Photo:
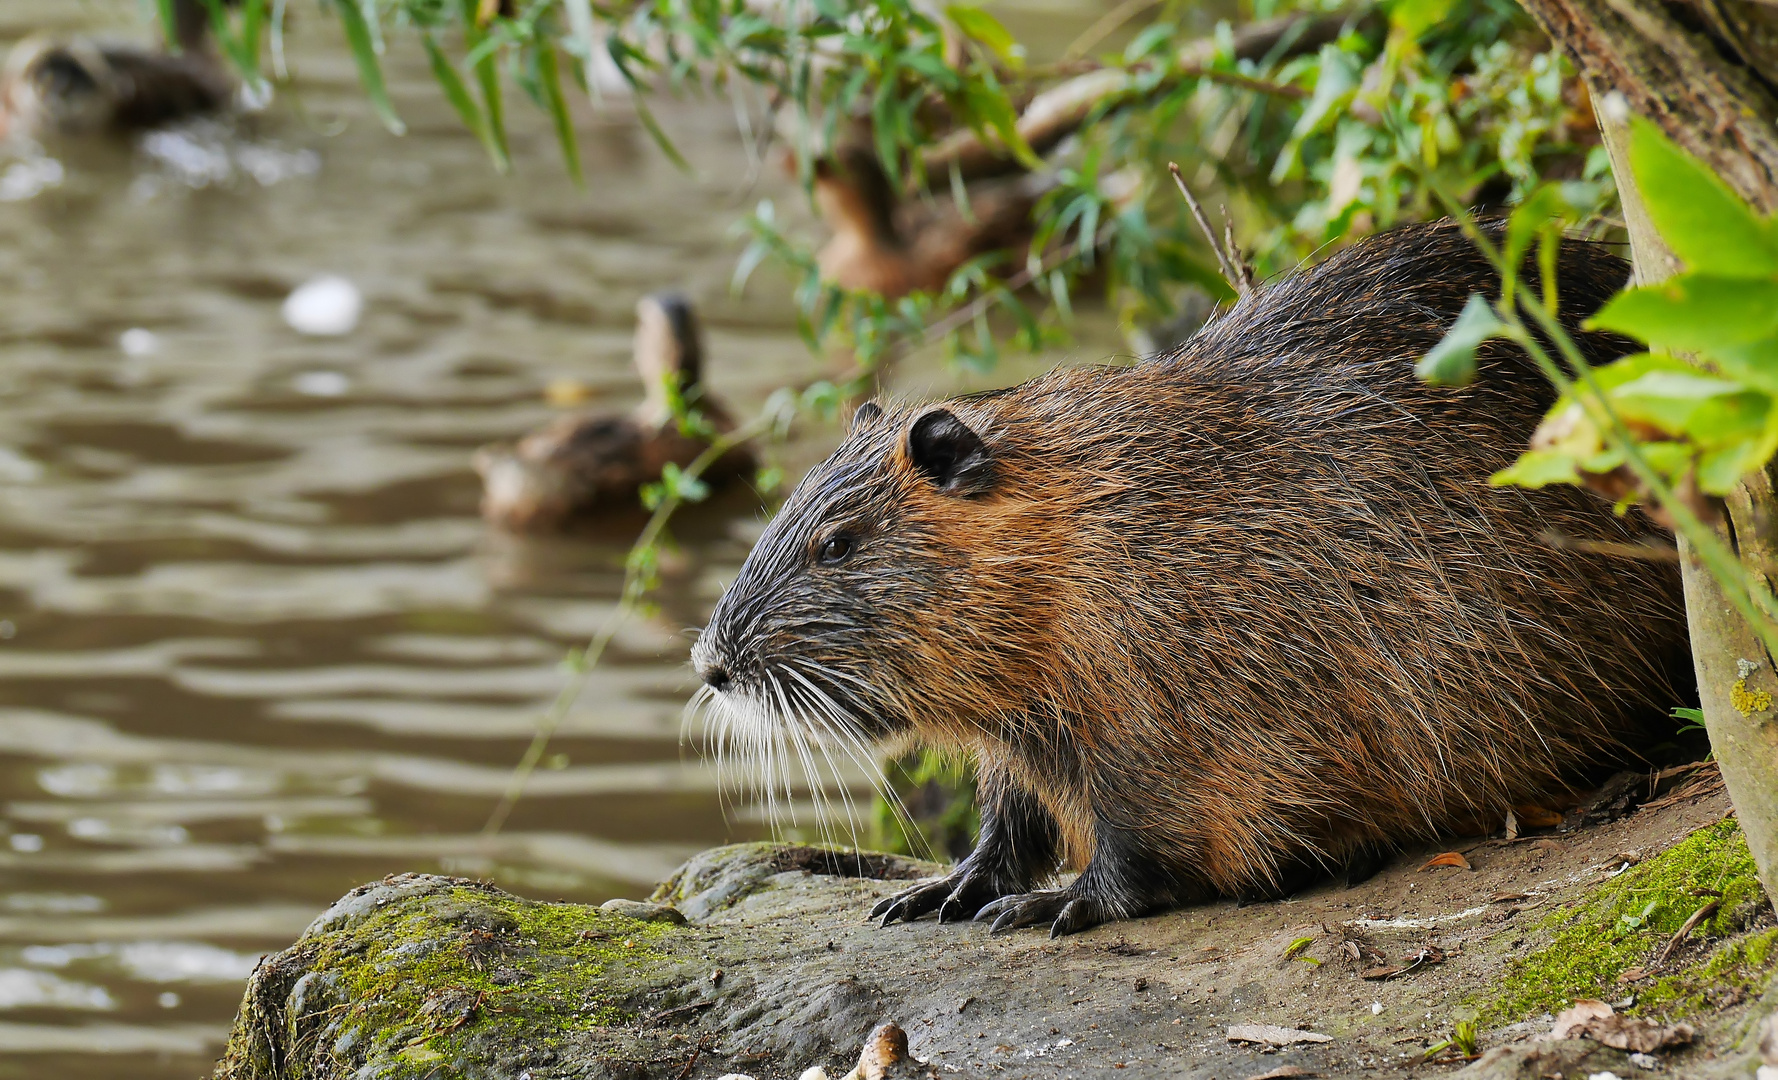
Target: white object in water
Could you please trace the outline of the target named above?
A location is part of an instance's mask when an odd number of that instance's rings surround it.
[[[299,374],[293,380],[293,385],[297,392],[308,396],[321,397],[336,397],[344,395],[350,389],[350,383],[347,377],[339,372],[329,371],[312,371]]]
[[[339,336],[351,332],[356,326],[362,313],[363,301],[361,292],[351,281],[336,275],[322,275],[303,283],[288,296],[282,307],[282,315],[287,324],[300,333],[318,336]]]
[[[151,331],[140,327],[126,329],[119,337],[119,347],[125,355],[133,358],[149,356],[159,351],[159,338]]]

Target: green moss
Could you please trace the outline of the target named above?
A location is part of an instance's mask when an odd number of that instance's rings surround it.
[[[1548,937],[1545,944],[1511,963],[1500,988],[1474,1005],[1484,1025],[1491,1027],[1554,1011],[1579,998],[1616,998],[1624,993],[1616,978],[1629,968],[1645,963],[1696,911],[1714,897],[1703,890],[1721,892],[1720,910],[1693,931],[1693,938],[1723,939],[1744,923],[1748,907],[1764,900],[1754,863],[1738,824],[1732,819],[1696,831],[1664,853],[1638,865],[1591,891],[1582,901],[1549,914],[1533,930]],[[1769,934],[1722,947],[1695,968],[1665,978],[1639,997],[1647,1010],[1674,1015],[1687,1011],[1688,1002],[1705,1002],[1712,988],[1726,980],[1748,983],[1764,974],[1774,958]]]
[[[633,1020],[629,1001],[611,997],[612,988],[635,984],[619,975],[642,972],[662,961],[661,939],[682,930],[662,923],[644,923],[597,909],[537,903],[495,892],[463,887],[373,912],[357,925],[311,939],[307,969],[325,974],[320,1005],[300,1009],[287,1067],[290,1080],[311,1076],[348,1075],[364,1060],[393,1061],[425,1076],[440,1063],[463,1060],[470,1045],[499,1025],[502,1043],[514,1046],[551,1046],[570,1034]]]
[[[1736,1003],[1762,992],[1778,957],[1772,949],[1778,941],[1778,929],[1770,929],[1716,949],[1703,964],[1691,970],[1662,978],[1638,994],[1638,1012],[1662,1018],[1677,1018]]]

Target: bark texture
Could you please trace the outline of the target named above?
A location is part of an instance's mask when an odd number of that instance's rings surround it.
[[[1778,212],[1778,16],[1778,6],[1767,0],[1522,0],[1582,73],[1596,102],[1616,91],[1636,113],[1656,123],[1670,138],[1713,168],[1735,191],[1762,213]],[[1695,558],[1686,557],[1683,567],[1689,624],[1702,706],[1711,742],[1767,890],[1778,896],[1778,683],[1774,659],[1729,603],[1715,580]],[[1729,500],[1724,537],[1735,546],[1745,566],[1769,587],[1778,551],[1778,500],[1771,471],[1750,478]],[[1638,280],[1647,285],[1678,272],[1680,264],[1653,229],[1627,165],[1627,125],[1601,111],[1601,123],[1623,200]]]

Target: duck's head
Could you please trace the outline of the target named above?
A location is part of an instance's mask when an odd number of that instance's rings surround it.
[[[824,221],[836,235],[847,235],[879,245],[898,248],[902,244],[894,219],[899,199],[894,187],[871,148],[855,144],[841,144],[830,156],[819,159],[814,165],[814,192],[817,208]]]
[[[645,390],[645,400],[641,410],[644,420],[659,425],[674,415],[667,390],[672,386],[681,394],[689,394],[701,379],[702,341],[694,309],[686,296],[674,290],[645,295],[637,304],[633,360]]]
[[[0,72],[0,135],[17,134],[29,137],[50,133],[75,134],[99,130],[110,124],[115,98],[115,76],[100,51],[84,39],[62,42],[34,36],[21,41],[11,49]]]

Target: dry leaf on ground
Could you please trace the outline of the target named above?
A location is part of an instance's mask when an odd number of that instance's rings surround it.
[[[1519,825],[1523,828],[1548,828],[1558,826],[1563,820],[1562,814],[1540,806],[1529,804],[1521,804],[1514,807]]]
[[[1262,1024],[1230,1025],[1227,1031],[1227,1039],[1232,1042],[1242,1042],[1281,1047],[1299,1043],[1323,1043],[1333,1041],[1331,1036],[1309,1031]]]
[[[1460,868],[1466,870],[1473,869],[1470,863],[1461,852],[1449,851],[1435,856],[1424,864],[1420,869],[1424,871],[1444,867]]]
[[[1649,1053],[1689,1044],[1695,1037],[1695,1029],[1684,1023],[1665,1025],[1649,1020],[1618,1015],[1609,1004],[1591,999],[1582,999],[1556,1017],[1549,1038],[1556,1039],[1590,1038],[1604,1045],[1633,1052]]]

